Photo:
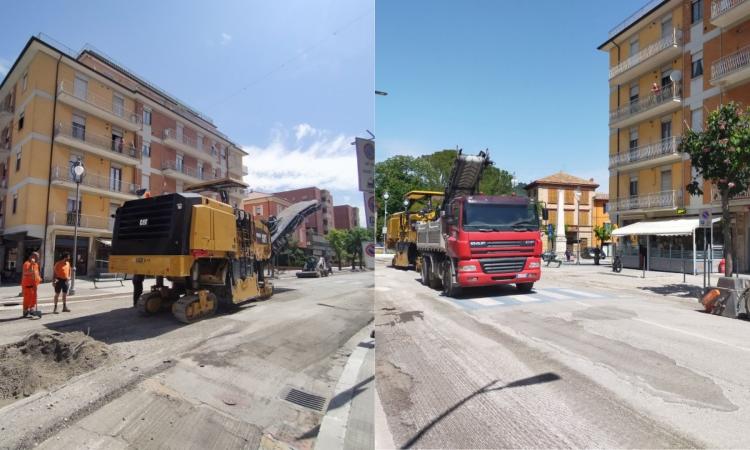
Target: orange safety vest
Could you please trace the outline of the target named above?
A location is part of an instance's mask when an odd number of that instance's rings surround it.
[[[22,281],[21,284],[24,287],[34,287],[38,286],[41,282],[41,278],[39,272],[39,266],[36,262],[26,261],[23,265]]]

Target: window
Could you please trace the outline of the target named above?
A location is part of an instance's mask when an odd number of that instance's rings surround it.
[[[698,132],[703,130],[703,117],[702,112],[703,112],[701,107],[691,111],[691,122],[692,130]]]
[[[124,113],[124,99],[118,95],[117,94],[113,94],[113,113],[118,116],[122,117]]]
[[[664,19],[661,24],[661,33],[662,38],[665,38],[673,35],[673,27],[671,14],[670,16]]]
[[[661,77],[661,84],[662,88],[668,86],[672,83],[672,81],[670,77],[672,72],[672,68],[670,67],[671,68],[666,68],[662,70]]]
[[[24,92],[27,90],[28,82],[28,74],[27,72],[23,74],[22,83],[22,92]]]
[[[662,140],[670,138],[672,135],[672,123],[671,118],[664,118],[666,119],[662,119],[661,126],[661,136]]]
[[[661,191],[663,192],[672,190],[672,173],[671,169],[661,170]]]
[[[119,167],[114,167],[114,166],[110,168],[110,191],[117,192],[121,192],[122,186],[122,169]]]
[[[181,172],[183,171],[184,163],[184,156],[179,154],[176,157],[176,170]]]
[[[21,155],[21,150],[20,147],[18,151],[16,154],[16,164],[15,169],[17,173],[20,170],[22,154]]]
[[[143,111],[143,121],[144,125],[151,125],[151,110],[145,109]]]
[[[143,175],[142,178],[142,186],[140,187],[147,189],[147,190],[150,189],[150,176],[146,175]]]
[[[630,41],[629,50],[629,56],[632,56],[639,52],[639,42],[637,37]]]
[[[203,179],[203,175],[204,171],[203,168],[203,164],[204,163],[201,162],[197,163],[197,174],[198,178]]]
[[[696,78],[703,75],[703,61],[702,54],[693,55],[692,60],[691,74],[692,78]]]
[[[87,87],[88,84],[86,79],[82,78],[83,77],[76,76],[74,83],[74,93],[75,97],[82,99],[86,99],[88,90]]]
[[[23,129],[25,120],[25,111],[22,111],[19,116],[18,123],[18,129],[19,131]]]
[[[203,149],[203,135],[199,134],[197,136],[196,144],[198,149],[201,150]]]
[[[86,121],[85,117],[78,115],[74,114],[72,122],[72,133],[73,137],[81,140],[85,140],[85,135]]]
[[[629,194],[632,198],[633,197],[638,195],[638,178],[636,177],[632,177],[630,178],[629,187]]]
[[[145,156],[150,157],[151,153],[150,152],[150,143],[144,143],[142,149],[143,156]]]
[[[263,213],[263,206],[261,205],[255,207],[255,214],[258,215],[262,215]]]
[[[638,132],[638,128],[636,127],[632,127],[629,131],[629,150],[631,151],[635,150],[638,146],[638,138],[639,140]]]
[[[629,101],[632,103],[637,102],[639,97],[639,87],[637,83],[635,83],[630,86],[629,93]]]
[[[123,152],[123,133],[120,129],[112,128],[111,135],[111,149],[116,152],[121,153]]]
[[[16,193],[13,194],[12,209],[12,214],[16,215],[17,208],[18,194]]]
[[[691,5],[691,24],[694,24],[702,20],[703,6],[703,0],[692,0]]]

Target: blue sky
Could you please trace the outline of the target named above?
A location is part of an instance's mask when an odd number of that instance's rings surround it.
[[[140,75],[212,118],[222,131],[252,153],[244,162],[251,168],[246,181],[257,190],[272,191],[315,185],[333,190],[334,202],[362,206],[362,196],[357,190],[356,165],[352,143],[354,136],[366,136],[373,123],[375,0],[290,0],[152,1],[135,0],[127,2],[70,0],[65,2],[25,0],[9,2],[3,9],[3,24],[0,28],[0,77],[4,76],[31,35],[43,32],[76,51],[88,42]]]
[[[471,154],[488,147],[497,167],[516,173],[518,181],[527,182],[562,170],[585,178],[594,177],[604,192],[608,191],[608,56],[596,48],[607,39],[608,31],[645,4],[647,0],[579,0],[569,1],[549,0],[517,1],[473,0],[469,1],[419,0],[408,1],[378,0],[376,30],[376,88],[388,92],[389,96],[376,98],[376,131],[379,161],[396,154],[420,154],[458,146]]]

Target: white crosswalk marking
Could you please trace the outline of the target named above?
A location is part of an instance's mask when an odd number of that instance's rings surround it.
[[[600,294],[596,294],[569,289],[560,289],[560,291],[573,295],[573,296],[589,298],[602,298],[606,296]]]
[[[524,303],[536,302],[540,301],[540,299],[536,297],[528,295],[509,295],[511,296],[506,296],[514,300]]]
[[[549,291],[548,290],[544,290],[539,292],[540,295],[554,299],[561,299],[559,300],[571,299],[572,297],[558,293]]]
[[[471,299],[471,301],[482,306],[495,306],[504,304],[504,302],[487,297],[482,297],[484,298],[477,298]]]

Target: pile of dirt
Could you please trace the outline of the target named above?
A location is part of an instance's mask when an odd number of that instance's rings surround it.
[[[16,343],[0,346],[0,405],[6,404],[24,396],[29,396],[39,390],[63,383],[72,377],[89,371],[106,364],[112,357],[112,350],[105,344],[95,340],[80,332],[61,333],[48,331],[35,333]]]

